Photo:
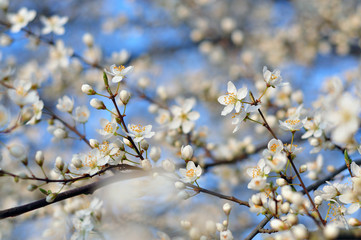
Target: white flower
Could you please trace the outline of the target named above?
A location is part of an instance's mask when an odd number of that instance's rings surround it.
[[[354,162],[352,162],[351,165],[351,172],[353,173],[354,177],[357,177],[361,178],[361,167],[359,166]]]
[[[25,124],[29,124],[33,125],[37,123],[41,118],[42,114],[42,112],[44,105],[43,101],[39,100],[33,104],[33,114],[32,118]]]
[[[13,14],[9,13],[7,17],[12,26],[11,27],[11,32],[19,32],[22,28],[26,27],[28,23],[34,19],[36,15],[36,11],[34,10],[30,10],[30,11],[26,8],[24,7],[20,9],[17,14]]]
[[[346,143],[348,139],[352,137],[355,132],[359,129],[360,119],[359,115],[361,111],[361,104],[360,100],[354,97],[349,93],[345,93],[338,99],[337,104],[337,110],[331,111],[327,114],[327,120],[329,120],[334,128],[331,137],[334,142],[339,143]]]
[[[201,115],[197,112],[192,110],[196,102],[197,101],[193,98],[189,98],[191,99],[186,99],[181,106],[177,106],[175,105],[171,107],[171,111],[174,116],[173,120],[172,121],[169,125],[170,129],[176,129],[180,127],[182,127],[182,131],[186,134],[190,132],[194,127],[195,123],[193,122],[196,121],[200,116]]]
[[[272,72],[269,71],[265,65],[263,68],[263,74],[264,80],[267,84],[268,85],[272,87],[280,87],[285,85],[288,83],[283,83],[282,80],[283,80],[280,74],[280,70],[276,69]]]
[[[337,196],[345,193],[351,190],[351,188],[345,184],[335,183],[333,183],[333,184],[327,181],[325,182],[329,185],[324,186],[322,190],[316,190],[314,194],[316,196],[321,196],[324,200],[328,200],[333,199]]]
[[[276,153],[280,153],[283,149],[283,145],[282,141],[274,138],[270,140],[268,144],[268,149],[265,149],[263,152],[263,157],[267,159],[272,156],[276,154]]]
[[[86,123],[88,121],[90,114],[90,113],[89,109],[85,106],[78,106],[77,108],[76,106],[75,113],[74,120],[80,123]]]
[[[97,132],[102,135],[105,139],[111,138],[115,134],[117,129],[118,129],[118,125],[116,122],[115,118],[112,118],[111,122],[106,119],[102,118],[101,120],[100,118],[100,124],[102,128],[103,129],[97,129]]]
[[[65,112],[72,113],[73,108],[74,104],[74,100],[69,97],[65,95],[65,96],[61,97],[63,98],[58,99],[58,104],[56,106],[59,111]]]
[[[246,171],[249,176],[249,177],[254,178],[259,177],[263,177],[270,173],[270,168],[266,163],[264,159],[260,159],[256,167],[252,167],[247,169]]]
[[[119,67],[114,64],[110,66],[110,71],[109,71],[106,69],[104,69],[106,73],[111,74],[109,75],[113,76],[112,81],[113,83],[117,83],[123,80],[123,78],[125,78],[127,74],[129,74],[133,71],[134,67],[133,66],[129,66],[125,68],[123,65],[120,65]]]
[[[318,138],[322,136],[323,131],[326,127],[326,123],[325,122],[321,122],[321,116],[320,114],[316,114],[314,117],[313,121],[309,120],[304,124],[304,127],[307,131],[303,134],[301,138],[304,139],[306,139],[312,136],[313,136],[316,138]]]
[[[189,145],[185,145],[187,146],[182,146],[181,149],[181,155],[182,159],[186,160],[187,161],[191,159],[193,155],[193,148]]]
[[[66,48],[63,41],[62,40],[58,40],[55,45],[50,48],[49,53],[51,62],[49,63],[50,65],[49,67],[52,69],[56,69],[59,67],[65,68],[69,66],[69,57],[73,54],[73,50],[70,48]]]
[[[72,172],[78,174],[87,174],[92,175],[96,173],[100,170],[100,166],[101,167],[108,163],[110,157],[108,156],[103,156],[99,150],[100,149],[94,148],[89,153],[85,154],[82,153],[77,156],[81,160],[82,164],[82,168],[79,168],[71,169]]]
[[[301,129],[306,122],[307,120],[307,118],[305,118],[301,120],[297,117],[291,116],[293,117],[289,118],[286,120],[284,122],[279,120],[280,128],[286,131],[292,131],[290,132],[299,131]]]
[[[202,169],[199,165],[196,167],[193,161],[189,161],[186,166],[186,169],[183,168],[179,169],[180,174],[183,176],[182,180],[187,183],[192,183],[198,179],[201,175],[202,173]]]
[[[240,88],[237,92],[237,90],[234,84],[230,81],[228,83],[227,89],[228,93],[225,95],[223,95],[218,98],[218,102],[223,105],[225,105],[225,107],[220,115],[224,116],[230,113],[235,107],[236,112],[240,111],[242,104],[241,106],[242,101],[247,95],[248,91],[247,87]]]
[[[266,161],[267,163],[274,172],[279,172],[283,170],[284,170],[288,160],[285,154],[280,152],[278,152]]]
[[[234,133],[239,130],[240,126],[240,125],[245,118],[251,113],[256,111],[262,106],[258,105],[252,105],[246,104],[245,107],[243,103],[242,102],[242,106],[239,112],[234,114],[235,115],[231,117],[234,118],[232,122],[233,125],[237,125],[233,131],[233,133]]]
[[[258,176],[254,178],[249,182],[249,183],[247,187],[248,187],[248,189],[258,190],[257,191],[261,190],[265,188],[267,184],[267,179],[266,177],[262,177]]]
[[[8,94],[11,100],[15,103],[20,106],[23,106],[28,104],[32,104],[38,101],[39,99],[38,95],[36,91],[31,89],[31,82],[26,81],[22,80],[15,80],[13,85],[14,89],[10,89],[8,90]]]
[[[156,132],[152,132],[152,125],[143,126],[139,124],[140,125],[133,125],[135,124],[129,125],[128,123],[128,127],[129,133],[126,134],[134,138],[134,142],[139,142],[145,138],[150,138],[154,136]]]
[[[221,231],[220,234],[220,240],[232,240],[234,239],[231,231],[229,229],[227,230]]]
[[[42,30],[42,34],[48,34],[52,32],[55,34],[59,35],[63,35],[65,32],[63,25],[67,23],[68,19],[68,17],[60,17],[56,15],[55,15],[48,18],[44,16],[41,16],[40,19],[43,24],[44,24],[44,28]]]

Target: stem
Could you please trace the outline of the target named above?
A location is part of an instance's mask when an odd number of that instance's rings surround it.
[[[325,226],[325,222],[324,222],[322,217],[311,197],[305,185],[304,184],[302,179],[296,167],[293,162],[293,161],[290,156],[290,154],[288,154],[288,158],[290,163],[291,163],[292,167],[294,170],[296,174],[298,179],[299,179],[301,186],[308,197],[309,199],[320,220],[323,225],[324,226]]]

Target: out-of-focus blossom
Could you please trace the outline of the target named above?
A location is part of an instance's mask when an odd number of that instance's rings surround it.
[[[34,10],[28,10],[27,8],[23,7],[16,14],[12,13],[10,13],[7,15],[8,19],[11,24],[11,32],[18,32],[23,28],[27,26],[30,21],[34,20],[34,19],[36,15],[36,11]]]
[[[186,134],[190,132],[194,127],[195,123],[193,122],[196,121],[200,116],[199,112],[193,111],[192,110],[197,101],[193,98],[191,98],[189,99],[184,100],[183,104],[180,106],[175,105],[171,107],[171,111],[174,117],[173,118],[169,126],[172,129],[176,129],[180,127],[182,127],[182,131]]]
[[[14,88],[8,90],[8,94],[11,99],[15,103],[20,106],[23,106],[28,104],[32,104],[38,101],[39,97],[36,91],[31,89],[31,82],[26,81],[22,80],[15,80],[13,86]]]
[[[56,106],[59,111],[65,112],[72,113],[74,104],[74,100],[67,96],[63,96],[63,97],[58,99],[58,104]]]
[[[64,26],[67,22],[68,21],[68,17],[62,17],[55,15],[48,18],[44,16],[41,16],[40,19],[43,24],[44,24],[44,28],[42,30],[42,34],[48,34],[52,32],[57,35],[63,35],[65,32]]]
[[[75,115],[73,116],[74,120],[80,123],[86,123],[88,120],[90,115],[90,111],[89,111],[88,107],[84,106],[80,106],[76,107],[75,111]]]

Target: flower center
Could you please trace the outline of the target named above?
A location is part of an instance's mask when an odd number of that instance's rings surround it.
[[[113,127],[111,123],[110,122],[107,124],[106,125],[104,128],[104,131],[108,133],[112,133],[113,131]]]
[[[118,66],[120,67],[115,66],[114,69],[120,72],[126,68],[122,65]]]
[[[94,155],[94,157],[90,154],[86,156],[84,160],[84,165],[89,167],[91,168],[95,168],[97,165],[97,159]]]
[[[187,171],[186,174],[187,177],[192,177],[196,174],[195,173],[194,169],[191,169]]]
[[[278,148],[279,144],[278,144],[274,143],[276,144],[272,144],[270,148],[270,149],[272,152],[276,152],[277,148]]]
[[[253,178],[257,177],[261,175],[261,171],[260,167],[256,166],[258,167],[253,168],[252,175]]]
[[[139,124],[140,125],[132,125],[130,128],[131,130],[135,132],[140,133],[145,131],[145,127],[143,127],[143,126]]]
[[[227,93],[227,95],[224,100],[224,101],[226,105],[233,104],[235,103],[237,99],[236,98],[236,94],[234,93]]]
[[[297,119],[294,120],[289,119],[284,122],[291,125],[295,125],[299,123],[300,121],[301,120]]]

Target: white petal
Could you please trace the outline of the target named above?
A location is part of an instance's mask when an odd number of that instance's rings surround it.
[[[237,90],[234,84],[230,81],[229,80],[227,87],[228,94],[229,93],[234,93],[234,95],[237,91]]]

